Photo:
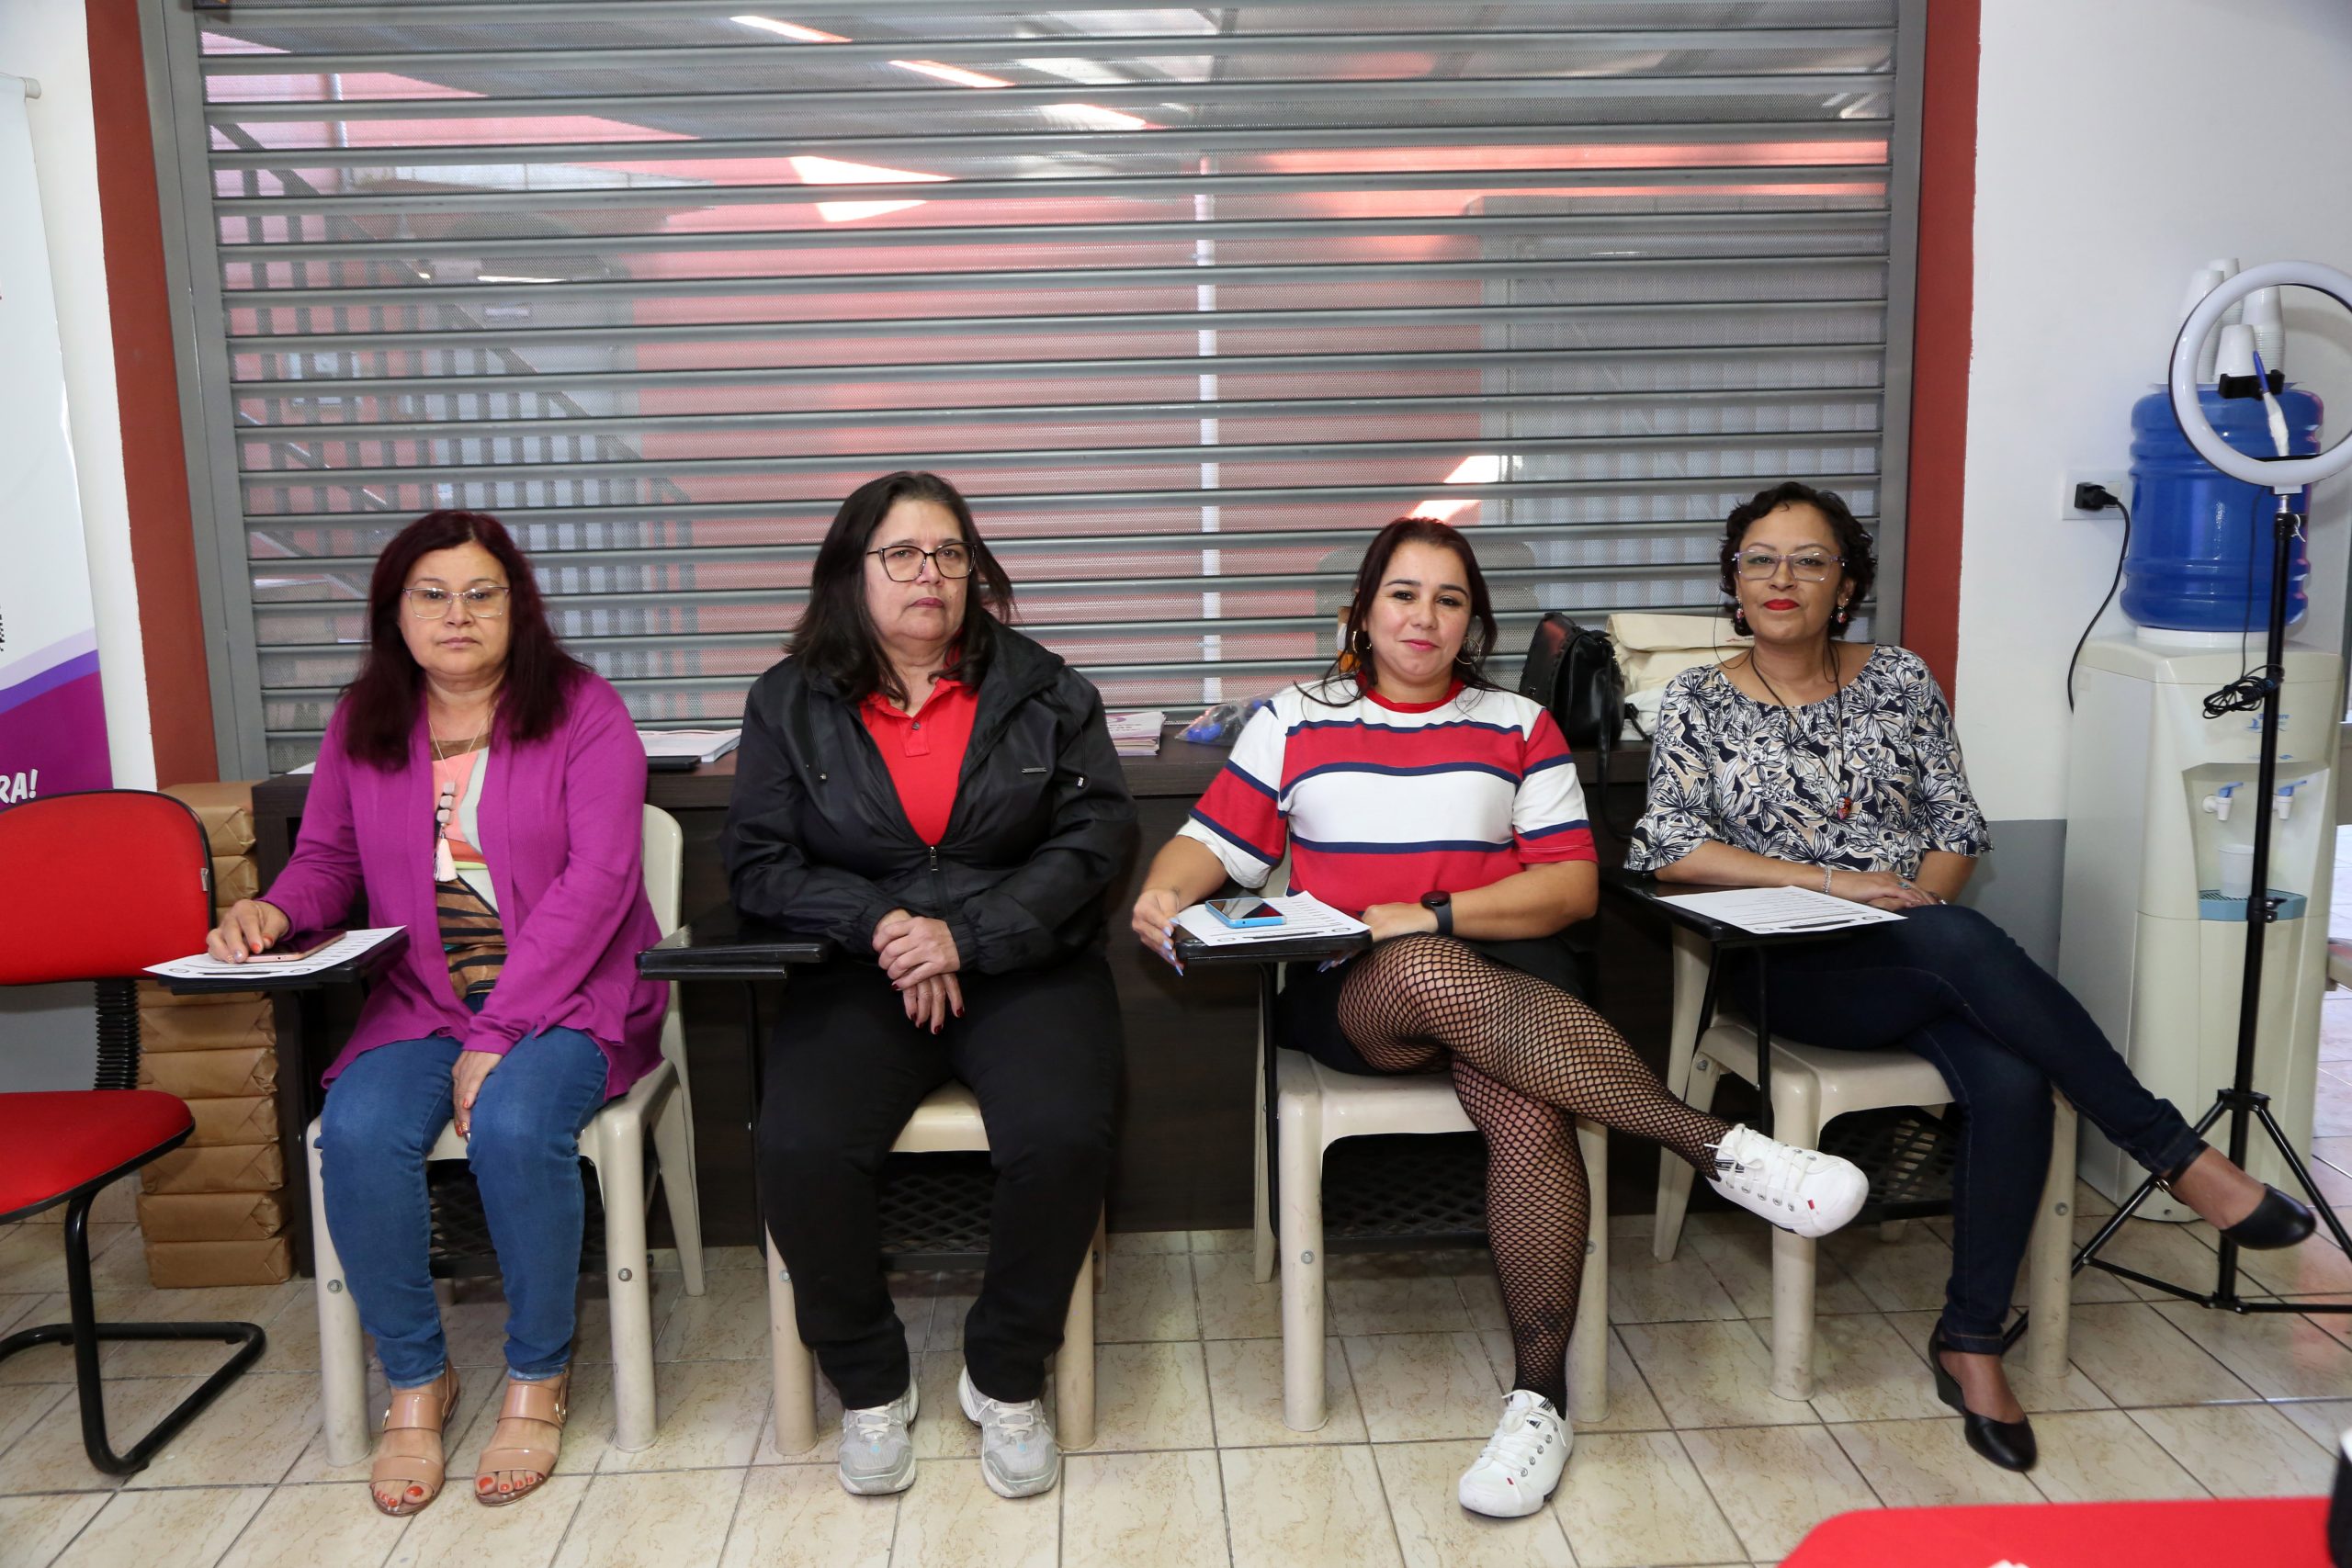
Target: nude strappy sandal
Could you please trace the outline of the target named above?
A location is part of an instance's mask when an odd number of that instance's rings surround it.
[[[435,1382],[414,1389],[392,1390],[371,1469],[369,1496],[380,1512],[396,1517],[416,1514],[436,1498],[446,1483],[447,1465],[443,1439],[446,1425],[459,1398],[459,1382],[456,1368],[448,1366]],[[386,1489],[400,1495],[398,1505],[387,1506],[381,1495]]]
[[[568,1415],[571,1370],[569,1366],[556,1379],[523,1382],[509,1376],[497,1424],[478,1461],[476,1500],[485,1506],[499,1506],[516,1502],[539,1488],[552,1472],[560,1453],[560,1434]],[[530,1439],[526,1429],[510,1428],[509,1422],[537,1423],[556,1428],[559,1436],[556,1442],[544,1444]],[[503,1472],[527,1472],[537,1478],[503,1491],[498,1489],[497,1473]]]

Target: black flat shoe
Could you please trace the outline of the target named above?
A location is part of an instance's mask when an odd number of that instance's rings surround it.
[[[1930,1334],[1929,1357],[1938,1393],[1944,1404],[1962,1415],[1965,1438],[1971,1448],[1982,1457],[2004,1470],[2020,1472],[2030,1471],[2038,1461],[2038,1446],[2029,1421],[2001,1422],[1966,1409],[1958,1382],[1941,1362],[1940,1354],[1947,1348],[1939,1326]]]
[[[2316,1216],[2306,1204],[2273,1187],[2266,1186],[2265,1195],[2248,1216],[2220,1233],[2245,1250],[2271,1250],[2294,1247],[2314,1234]]]

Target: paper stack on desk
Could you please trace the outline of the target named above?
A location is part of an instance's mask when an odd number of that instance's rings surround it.
[[[650,761],[684,761],[697,764],[710,764],[735,749],[741,740],[741,729],[701,729],[655,730],[642,729],[637,731]]]
[[[1108,728],[1117,753],[1122,756],[1152,756],[1158,753],[1166,716],[1163,710],[1146,711],[1107,714]]]
[[[1265,899],[1285,917],[1280,925],[1237,927],[1223,923],[1202,904],[1192,905],[1179,914],[1177,922],[1185,933],[1205,946],[1231,946],[1317,936],[1346,935],[1368,931],[1365,924],[1329,906],[1310,894],[1299,893]]]
[[[1702,893],[1661,896],[1661,900],[1756,934],[1781,934],[1804,931],[1828,931],[1897,920],[1903,916],[1804,887],[1729,889]]]
[[[365,953],[406,929],[397,927],[351,930],[341,938],[305,958],[283,962],[251,962],[236,964],[202,953],[146,967],[146,973],[166,979],[198,980],[245,979],[257,981],[299,977],[332,969]]]

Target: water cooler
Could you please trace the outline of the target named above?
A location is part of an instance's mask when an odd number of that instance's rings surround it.
[[[2267,940],[2256,1081],[2296,1149],[2310,1150],[2335,843],[2335,762],[2343,703],[2341,661],[2332,653],[2288,649],[2277,791],[2269,801],[2256,799],[2260,715],[2203,716],[2203,698],[2240,676],[2246,661],[2239,634],[2142,628],[2086,645],[2075,682],[2059,976],[2120,1049],[2141,1081],[2196,1121],[2233,1076],[2242,979],[2244,900],[2231,874],[2233,860],[2242,876],[2257,811],[2273,813],[2270,888],[2284,900]],[[2085,1122],[2079,1172],[2109,1199],[2128,1197],[2144,1172]],[[2257,1138],[2251,1168],[2257,1178],[2292,1187],[2275,1155]],[[2139,1213],[2149,1217],[2195,1218],[2159,1192]]]

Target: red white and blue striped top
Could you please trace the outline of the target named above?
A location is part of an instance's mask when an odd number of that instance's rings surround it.
[[[1566,743],[1547,710],[1516,693],[1457,688],[1430,704],[1393,704],[1372,693],[1330,706],[1301,687],[1286,688],[1248,723],[1228,761],[1179,831],[1205,845],[1243,886],[1261,886],[1288,846],[1292,858],[1290,886],[1353,914],[1377,903],[1415,901],[1430,891],[1458,893],[1493,884],[1534,863],[1596,859],[1583,794]]]

